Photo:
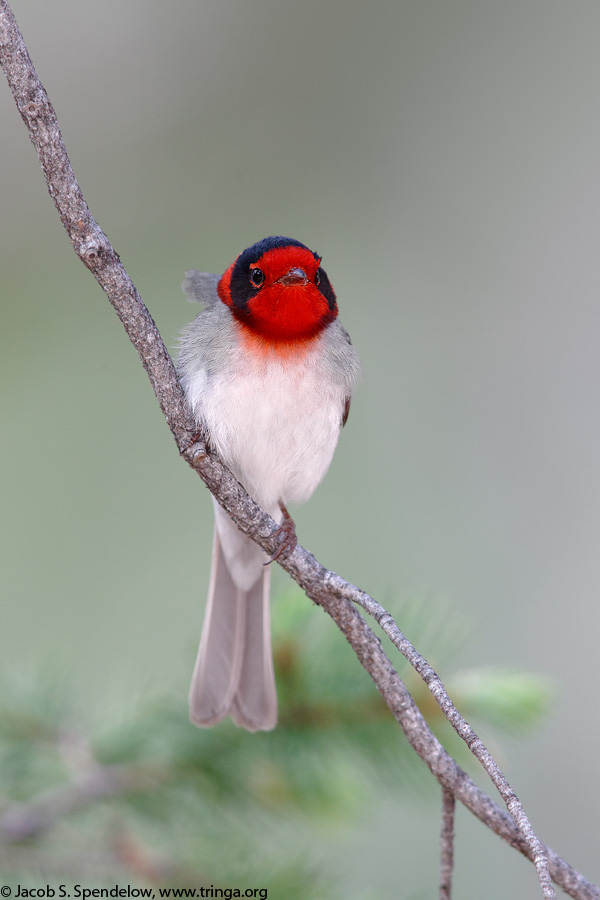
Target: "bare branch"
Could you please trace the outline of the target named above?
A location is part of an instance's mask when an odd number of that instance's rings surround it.
[[[437,675],[400,632],[390,616],[372,598],[321,565],[309,552],[299,546],[279,563],[317,604],[321,605],[344,633],[413,747],[446,791],[458,799],[491,829],[535,863],[546,900],[555,897],[550,877],[574,898],[600,900],[600,890],[542,844],[535,835],[515,795],[482,743],[451,703]],[[0,61],[40,161],[49,190],[77,255],[94,275],[116,311],[140,357],[179,450],[242,531],[249,535],[271,556],[277,549],[277,524],[258,507],[222,463],[197,440],[175,369],[153,320],[107,238],[93,218],[75,179],[52,105],[36,73],[7,0],[0,0]],[[358,604],[373,615],[426,682],[448,719],[482,762],[504,799],[512,815],[503,811],[472,782],[433,735],[375,635],[353,604]]]
[[[451,900],[454,847],[454,818],[456,801],[452,792],[442,789],[442,811],[440,845],[441,849],[440,858],[440,879],[439,900]]]
[[[503,773],[479,737],[458,711],[450,699],[441,680],[434,670],[399,629],[391,615],[379,604],[369,596],[355,589],[352,593],[351,599],[361,605],[380,625],[395,646],[419,674],[433,695],[447,719],[481,764],[498,790],[515,821],[530,851],[530,858],[534,861],[545,900],[553,900],[555,894],[550,877],[546,849],[533,830],[520,801]]]
[[[185,401],[179,386],[172,361],[155,324],[109,241],[93,217],[78,185],[67,154],[54,109],[38,77],[7,0],[0,0],[0,61],[16,103],[40,162],[49,191],[75,252],[96,278],[118,315],[145,368],[158,401],[179,446],[189,443],[189,424]]]

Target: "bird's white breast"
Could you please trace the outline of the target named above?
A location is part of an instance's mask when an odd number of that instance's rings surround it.
[[[277,508],[278,500],[297,503],[305,501],[311,495],[329,467],[338,439],[346,394],[344,386],[335,384],[330,368],[322,364],[322,342],[318,338],[309,348],[294,356],[250,353],[240,347],[230,352],[226,367],[209,377],[203,368],[195,372],[187,386],[188,397],[197,417],[205,422],[213,445],[221,457],[261,506],[271,512]]]

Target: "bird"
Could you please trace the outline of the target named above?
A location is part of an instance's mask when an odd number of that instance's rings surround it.
[[[182,287],[190,300],[201,302],[203,309],[181,334],[177,364],[178,375],[197,431],[253,498],[280,526],[281,545],[273,558],[293,550],[298,539],[286,504],[306,502],[328,470],[341,429],[347,420],[352,393],[362,373],[361,360],[339,320],[336,296],[318,255],[301,242],[279,235],[262,239],[239,254],[222,276],[187,270]],[[213,497],[215,520],[210,581],[201,638],[189,695],[190,720],[199,727],[210,727],[229,715],[235,724],[250,731],[271,730],[276,726],[278,712],[271,643],[269,594],[271,561],[260,547],[239,530]]]

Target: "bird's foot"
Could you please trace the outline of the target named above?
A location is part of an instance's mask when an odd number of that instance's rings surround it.
[[[282,555],[286,556],[293,552],[298,542],[295,529],[295,524],[287,509],[283,503],[279,501],[279,506],[283,515],[283,521],[275,533],[275,537],[280,538],[280,545],[271,558],[265,565],[269,565],[270,563],[279,559]]]
[[[204,451],[204,455],[206,455],[206,436],[201,428],[193,433],[191,437],[182,448],[180,452],[185,457],[194,447],[198,448],[196,452],[200,451]]]

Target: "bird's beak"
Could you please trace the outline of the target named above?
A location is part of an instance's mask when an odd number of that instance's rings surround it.
[[[277,281],[280,283],[288,286],[291,285],[301,285],[307,284],[308,278],[304,270],[298,267],[293,267]]]

